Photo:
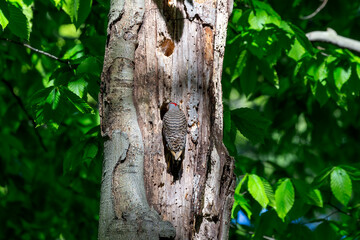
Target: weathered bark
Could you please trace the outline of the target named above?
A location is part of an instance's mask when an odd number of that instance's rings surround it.
[[[233,174],[233,164],[222,142],[223,131],[221,77],[228,16],[232,4],[226,0],[210,1],[185,1],[177,1],[176,6],[170,8],[165,1],[146,1],[144,22],[139,33],[139,46],[136,51],[135,70],[135,103],[145,148],[145,182],[148,201],[161,215],[164,219],[170,221],[176,229],[176,239],[227,239],[229,215],[232,204]],[[170,100],[179,103],[188,120],[188,136],[184,159],[182,164],[183,170],[180,179],[175,182],[173,176],[167,172],[167,167],[164,158],[164,149],[161,132],[162,126],[160,107],[163,103]]]
[[[176,231],[176,239],[227,239],[234,185],[233,162],[222,142],[223,127],[222,110],[221,74],[225,43],[227,22],[232,6],[232,0],[186,0],[182,1],[138,0],[112,0],[109,18],[108,38],[104,63],[101,92],[99,97],[102,133],[106,139],[100,212],[99,239],[153,239],[174,237],[174,227]],[[188,123],[188,137],[180,176],[178,180],[168,172],[165,162],[160,109],[163,104],[170,100],[177,102],[186,114]]]
[[[144,0],[112,0],[109,17],[108,36],[102,78],[101,91],[99,97],[102,136],[106,138],[104,148],[104,158],[101,195],[99,229],[99,239],[157,239],[161,237],[172,237],[175,233],[173,228],[169,222],[162,222],[158,214],[150,208],[146,200],[143,177],[143,167],[144,149],[133,100],[134,56],[137,43],[138,31],[143,20]]]

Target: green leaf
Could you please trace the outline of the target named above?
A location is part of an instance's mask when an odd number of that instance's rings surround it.
[[[360,64],[356,64],[356,70],[358,78],[360,78]]]
[[[322,106],[328,101],[329,97],[328,93],[327,92],[326,87],[320,82],[316,82],[312,88],[313,95],[314,95],[316,99],[320,104]]]
[[[232,13],[232,19],[231,21],[235,23],[237,23],[240,19],[242,15],[242,10],[240,9],[234,9],[234,11]]]
[[[269,200],[266,194],[264,185],[260,177],[254,174],[251,174],[247,177],[249,178],[248,183],[248,188],[250,193],[255,200],[264,208],[266,208],[266,207],[269,202]]]
[[[317,189],[312,188],[309,184],[302,180],[297,179],[293,179],[292,182],[299,196],[308,204],[314,205],[320,207],[324,206],[323,205],[322,195],[321,194],[319,190]]]
[[[344,239],[345,234],[340,234],[340,231],[335,230],[333,225],[334,224],[329,221],[324,221],[319,225],[317,226],[314,232],[314,239],[320,239],[333,240]],[[354,240],[354,238],[350,238],[353,240]],[[349,238],[348,240],[350,240]]]
[[[84,96],[84,92],[87,85],[87,82],[82,78],[79,79],[75,81],[69,82],[68,87],[70,91],[71,91],[81,98]]]
[[[320,190],[316,189],[311,189],[308,194],[308,197],[312,200],[313,204],[317,206],[322,208],[323,206],[323,201],[322,196]]]
[[[81,31],[80,29],[76,29],[76,28],[75,24],[69,23],[71,24],[63,24],[59,26],[58,32],[61,37],[66,38],[76,39],[80,37],[82,32]]]
[[[86,162],[89,167],[91,160],[95,158],[98,152],[98,146],[93,143],[90,143],[86,145],[85,148],[83,156],[84,161]]]
[[[53,3],[55,7],[59,10],[63,3],[63,0],[53,0]]]
[[[257,30],[261,30],[268,21],[268,15],[266,12],[266,11],[260,9],[256,11],[256,13],[253,11],[250,13],[249,18],[248,20],[251,28]]]
[[[277,188],[275,192],[276,210],[277,213],[280,218],[284,221],[284,219],[292,207],[294,203],[295,199],[295,195],[294,188],[290,180],[291,179],[286,179],[282,181],[281,181],[280,185]]]
[[[351,67],[345,69],[342,67],[336,67],[333,73],[333,75],[336,87],[340,90],[341,90],[342,86],[345,84],[350,77],[351,73]]]
[[[234,197],[236,204],[238,204],[246,213],[249,219],[251,219],[252,213],[251,208],[250,210],[250,206],[248,202],[242,194],[238,194],[236,193],[235,192]]]
[[[237,186],[235,190],[235,193],[240,194],[241,189],[242,185],[247,178],[248,176],[248,174],[245,174]]]
[[[62,93],[63,93],[68,100],[82,113],[94,113],[94,111],[85,101],[75,94],[69,90],[65,88],[61,88]]]
[[[257,30],[262,30],[266,24],[273,24],[277,26],[281,26],[281,21],[280,17],[268,4],[258,1],[257,0],[257,5],[261,7],[259,8],[255,8],[256,12],[252,11],[249,16],[248,21],[250,25],[250,28]]]
[[[78,28],[85,22],[85,21],[89,14],[91,10],[92,2],[92,0],[80,0],[80,3],[78,11],[78,17],[76,23],[74,23],[77,29]]]
[[[258,66],[259,70],[268,81],[270,83],[277,89],[278,89],[279,85],[279,79],[277,75],[277,73],[274,67],[272,67],[267,61],[261,60],[263,61],[258,61]]]
[[[57,107],[59,103],[60,99],[60,91],[56,88],[54,88],[49,94],[45,101],[46,103],[50,104],[52,110],[55,110]]]
[[[91,74],[89,75],[84,76],[86,81],[87,81],[87,91],[94,99],[98,99],[99,87],[100,87],[99,80],[100,79],[99,76],[96,76]]]
[[[77,74],[84,73],[93,74],[100,77],[101,69],[100,65],[98,61],[95,57],[89,57],[87,58],[81,62],[77,69]]]
[[[60,68],[54,71],[50,78],[50,80],[54,80],[54,85],[57,86],[67,86],[69,82],[71,82],[74,78],[74,74],[71,70],[70,72],[69,69],[66,65],[66,67]]]
[[[327,178],[330,174],[332,172],[332,168],[330,167],[327,168],[323,170],[322,171],[318,176],[316,176],[312,183],[312,185],[314,188],[318,188],[323,185]]]
[[[245,50],[243,50],[240,54],[237,61],[234,71],[234,72],[231,77],[231,79],[230,81],[232,82],[240,76],[241,76],[242,73],[244,68],[247,64],[246,64],[248,56],[247,51]]]
[[[239,211],[241,210],[239,209],[241,209],[239,204],[235,201],[234,202],[234,203],[232,207],[231,214],[231,219],[236,219]]]
[[[228,134],[226,133],[230,132],[231,128],[231,112],[227,110],[224,110],[223,114],[224,116],[223,115],[224,123],[224,134]]]
[[[83,45],[79,44],[77,44],[73,47],[67,50],[63,57],[65,59],[72,59],[71,63],[73,64],[77,64],[78,61],[82,61],[87,58],[85,57],[84,56],[84,49]]]
[[[46,99],[50,93],[54,88],[55,87],[47,87],[49,88],[42,89],[38,91],[30,97],[29,101],[32,106],[40,104],[44,104]]]
[[[84,148],[85,143],[82,141],[79,142],[71,147],[70,148],[66,153],[65,158],[63,162],[63,175],[66,175],[67,173],[72,171],[76,169],[81,163],[81,157],[80,153],[83,148]]]
[[[299,61],[303,56],[306,52],[306,51],[303,46],[302,46],[298,40],[299,39],[295,39],[294,43],[291,48],[289,52],[288,51],[288,56],[296,61]]]
[[[312,55],[313,53],[313,49],[312,45],[308,39],[303,31],[295,25],[291,23],[289,23],[289,24],[292,29],[294,33],[296,38],[301,45],[303,46],[306,51]]]
[[[269,200],[269,206],[276,208],[274,207],[276,207],[275,198],[274,192],[272,187],[268,181],[266,179],[262,178],[261,179],[262,181],[264,186],[266,195]]]
[[[270,16],[278,20],[280,20],[281,19],[279,14],[275,11],[273,9],[269,4],[262,1],[256,0],[252,0],[253,3],[256,10],[256,14],[259,9],[265,10]]]
[[[258,76],[257,73],[256,64],[254,60],[254,57],[252,57],[246,64],[241,73],[240,80],[240,84],[242,91],[246,94],[244,95],[248,96],[253,93],[254,90],[256,86]]]
[[[7,10],[7,6],[4,1],[3,3],[2,1],[2,4],[0,4],[0,24],[3,30],[4,29],[5,29],[9,22],[8,18],[5,15],[5,10],[6,12]],[[5,9],[6,7],[6,10]]]
[[[335,167],[332,172],[330,177],[331,181],[330,180],[331,189],[336,199],[345,206],[347,205],[351,197],[352,193],[352,184],[351,180],[349,176],[345,170],[339,167]]]
[[[357,168],[347,165],[340,165],[342,166],[338,166],[344,169],[348,174],[352,180],[359,181],[360,179],[360,170]]]
[[[28,20],[20,7],[17,7],[12,4],[8,4],[9,15],[10,17],[8,26],[12,33],[20,38],[28,40],[30,35],[30,30]]]
[[[260,115],[260,113],[255,110],[248,108],[241,108],[231,111],[233,123],[239,130],[244,136],[254,143],[263,142],[267,130],[271,123],[271,121]]]
[[[317,81],[320,81],[326,79],[328,76],[328,70],[325,62],[323,61],[318,67],[315,73],[314,79]]]
[[[62,6],[62,8],[67,14],[70,18],[72,23],[76,23],[76,22],[78,18],[78,11],[80,3],[80,0],[65,0],[65,1]]]

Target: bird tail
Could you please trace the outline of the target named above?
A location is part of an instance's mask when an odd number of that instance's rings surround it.
[[[174,160],[178,161],[182,160],[180,158],[182,154],[183,151],[176,152],[172,151],[171,152],[172,156],[173,154]]]

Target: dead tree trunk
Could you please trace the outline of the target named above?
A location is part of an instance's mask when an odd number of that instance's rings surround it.
[[[154,0],[112,0],[109,17],[108,36],[102,78],[101,92],[99,97],[102,133],[105,139],[103,174],[100,211],[99,239],[145,239],[174,238],[176,229],[176,239],[227,239],[234,187],[233,162],[222,142],[223,128],[221,78],[227,22],[232,6],[232,0],[170,0],[166,1]],[[184,157],[179,175],[175,176],[168,171],[164,156],[164,147],[162,137],[161,106],[170,100],[178,103],[186,115],[188,124],[188,134]]]

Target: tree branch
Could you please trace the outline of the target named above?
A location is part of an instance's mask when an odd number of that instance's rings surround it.
[[[300,19],[305,20],[311,19],[312,18],[318,14],[326,5],[328,1],[329,0],[323,0],[323,3],[311,14],[307,16],[301,16]]]
[[[35,134],[37,137],[40,143],[40,144],[46,153],[48,151],[38,131],[36,127],[36,124],[34,120],[31,116],[27,111],[22,101],[19,96],[16,95],[13,89],[13,87],[10,82],[7,81],[3,79],[1,81],[5,84],[10,91],[11,93],[18,103],[20,107],[23,111],[27,117],[32,123],[32,124],[34,127]]]
[[[11,39],[5,38],[0,38],[0,40],[1,40],[13,43],[19,45],[23,46],[30,49],[35,52],[46,56],[62,63],[68,64],[71,69],[71,64],[69,60],[67,60],[61,59],[47,52],[37,49],[26,43],[19,42]]]
[[[339,212],[345,215],[353,217],[350,213],[344,211],[335,205],[329,202],[328,204]]]
[[[307,33],[306,35],[310,42],[311,41],[315,41],[326,42],[331,43],[338,46],[342,48],[346,48],[357,52],[360,52],[360,41],[359,41],[341,36],[336,33],[333,29],[329,28],[328,27],[327,31],[315,31]]]

